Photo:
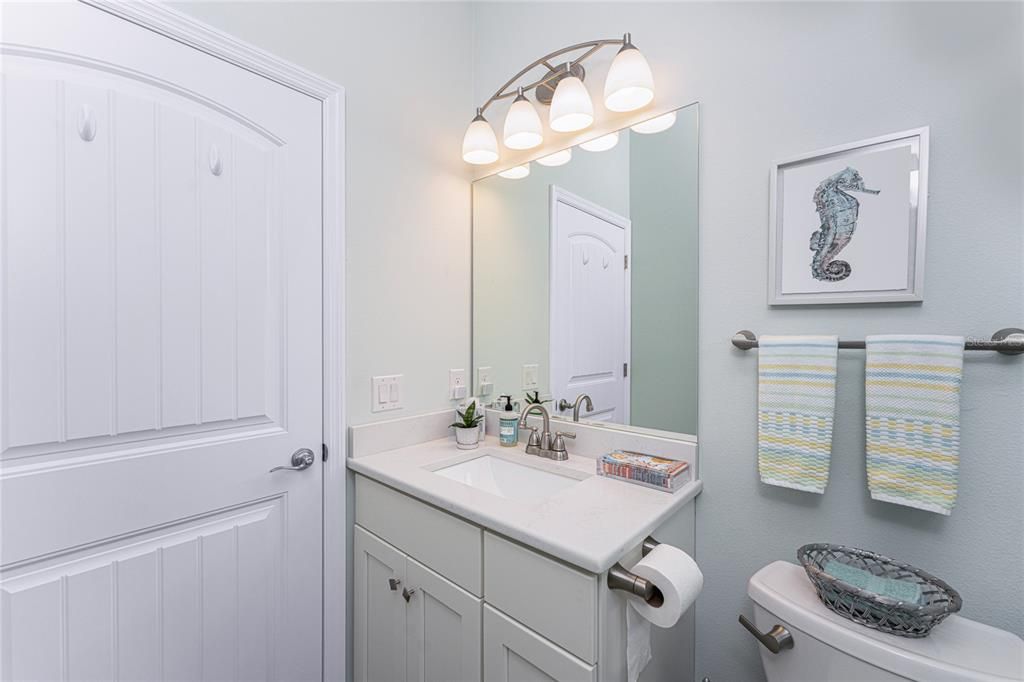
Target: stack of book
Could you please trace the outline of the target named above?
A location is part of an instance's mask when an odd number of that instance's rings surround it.
[[[639,452],[624,450],[616,450],[597,460],[597,471],[599,475],[620,479],[668,492],[674,492],[692,479],[688,462],[661,458]]]

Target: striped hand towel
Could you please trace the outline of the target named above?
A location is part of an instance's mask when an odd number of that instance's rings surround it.
[[[835,403],[836,367],[838,338],[834,336],[762,336],[759,341],[758,438],[758,464],[762,483],[822,494],[828,482]]]
[[[949,516],[955,503],[957,490],[959,435],[959,395],[962,373],[964,338],[956,336],[879,335],[866,338],[866,427],[867,475],[872,499],[915,507]]]

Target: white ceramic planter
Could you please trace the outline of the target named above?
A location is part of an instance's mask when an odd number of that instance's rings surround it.
[[[467,450],[477,448],[479,443],[480,427],[474,428],[454,428],[458,448]]]

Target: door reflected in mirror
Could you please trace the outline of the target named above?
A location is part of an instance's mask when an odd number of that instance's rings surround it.
[[[473,355],[475,392],[479,393],[479,368],[484,368],[492,386],[484,400],[489,403],[505,393],[522,402],[525,392],[538,391],[555,418],[598,422],[621,428],[646,428],[696,436],[697,404],[698,166],[698,105],[678,109],[671,127],[647,126],[654,134],[625,129],[574,148],[569,163],[553,167],[530,163],[529,174],[517,177],[489,176],[473,183]]]

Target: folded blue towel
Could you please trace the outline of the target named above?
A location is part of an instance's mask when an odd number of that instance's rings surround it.
[[[921,586],[913,582],[876,576],[868,571],[836,561],[828,561],[824,568],[826,573],[852,586],[883,596],[907,603],[917,604],[921,603],[922,593]]]

